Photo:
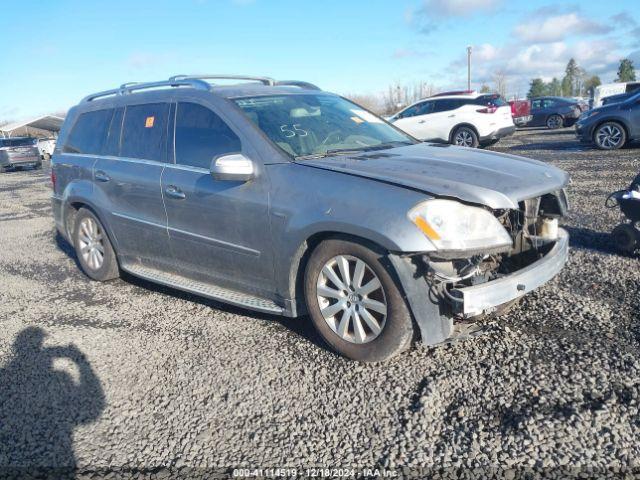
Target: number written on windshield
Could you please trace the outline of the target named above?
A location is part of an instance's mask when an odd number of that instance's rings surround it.
[[[288,123],[280,126],[280,129],[283,133],[285,137],[289,138],[293,137],[297,135],[300,137],[306,137],[308,134],[308,132],[300,127],[300,124],[293,124],[289,127]]]

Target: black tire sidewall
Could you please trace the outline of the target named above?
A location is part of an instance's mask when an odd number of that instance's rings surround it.
[[[73,243],[79,265],[84,273],[93,280],[100,281],[105,281],[118,277],[118,268],[116,256],[107,233],[102,223],[94,213],[87,209],[83,208],[78,213],[75,219],[73,235]],[[78,244],[79,231],[82,220],[89,217],[93,219],[98,225],[103,234],[104,257],[102,266],[96,270],[89,268],[82,257]]]
[[[633,226],[626,224],[622,224],[617,226],[616,226],[612,232],[612,236],[616,246],[622,252],[629,254],[633,253],[638,247],[640,239],[640,233]]]
[[[322,242],[312,253],[307,264],[304,279],[304,289],[308,312],[316,328],[326,343],[335,351],[344,356],[355,360],[367,362],[374,362],[387,360],[409,347],[414,334],[412,318],[401,290],[394,279],[395,275],[384,263],[385,253],[375,251],[360,243],[339,239],[333,239]],[[341,339],[330,327],[321,315],[316,293],[317,280],[321,270],[327,261],[338,255],[349,255],[364,261],[375,273],[382,284],[387,303],[387,317],[382,333],[376,338],[367,344],[354,344]]]

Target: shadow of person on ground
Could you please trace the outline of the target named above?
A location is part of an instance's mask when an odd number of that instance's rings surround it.
[[[66,477],[63,472],[72,473],[77,466],[73,446],[73,432],[75,427],[94,421],[104,409],[105,397],[99,380],[82,352],[75,345],[48,347],[42,345],[47,334],[40,327],[27,327],[18,334],[13,345],[13,357],[0,372],[0,478],[29,476],[32,472],[59,473],[61,478]],[[54,369],[54,361],[59,359],[73,363],[77,376],[65,371]]]

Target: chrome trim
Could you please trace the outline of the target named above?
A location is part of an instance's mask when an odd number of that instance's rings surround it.
[[[558,238],[555,245],[543,258],[528,266],[504,277],[481,284],[452,290],[462,300],[459,312],[467,316],[473,316],[520,297],[546,283],[561,271],[568,258],[569,244],[569,234],[561,227],[558,231]]]
[[[259,257],[262,252],[250,248],[209,237],[191,232],[168,226],[169,235],[171,236],[171,232],[177,233],[187,237],[192,237],[212,244],[225,249],[236,251],[243,254]]]
[[[186,171],[190,171],[198,173],[202,173],[208,175],[210,174],[210,170],[204,168],[187,165],[177,164],[168,164],[167,163],[166,168],[182,170]]]
[[[114,216],[128,220],[145,224],[151,226],[164,229],[167,229],[167,225],[158,224],[154,222],[152,222],[135,217],[120,213],[116,212],[111,212]]]
[[[224,80],[244,80],[260,82],[268,86],[272,86],[276,83],[275,80],[269,77],[251,76],[241,75],[209,74],[202,74],[200,75],[176,75],[169,78],[170,82],[189,80],[219,79]]]
[[[120,96],[130,94],[138,90],[150,89],[166,87],[189,87],[205,91],[210,91],[210,85],[206,82],[197,78],[177,78],[173,77],[166,81],[162,81],[139,83],[132,82],[123,84],[118,88],[103,91],[91,94],[83,98],[79,103],[86,103],[102,97],[113,96]]]
[[[173,164],[171,163],[154,160],[142,159],[127,157],[111,156],[95,154],[88,154],[78,153],[64,152],[60,155],[68,156],[66,155],[73,156],[90,158],[94,159],[101,160],[126,161],[125,162],[145,164],[150,165],[165,166],[173,166]]]

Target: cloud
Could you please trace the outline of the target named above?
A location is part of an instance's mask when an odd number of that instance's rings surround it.
[[[571,36],[582,35],[595,35],[609,33],[612,28],[588,19],[578,12],[574,11],[554,14],[550,14],[549,8],[543,10],[539,10],[528,16],[527,20],[515,26],[513,30],[514,35],[524,42],[528,42],[549,43],[563,40]]]
[[[423,0],[421,7],[405,11],[405,21],[410,24],[416,26],[420,33],[429,34],[436,30],[441,26],[443,21],[464,17],[468,17],[479,12],[485,11],[491,11],[502,4],[504,0]]]
[[[425,0],[420,10],[424,15],[438,17],[450,17],[469,16],[480,11],[492,10],[503,2],[500,0]]]

